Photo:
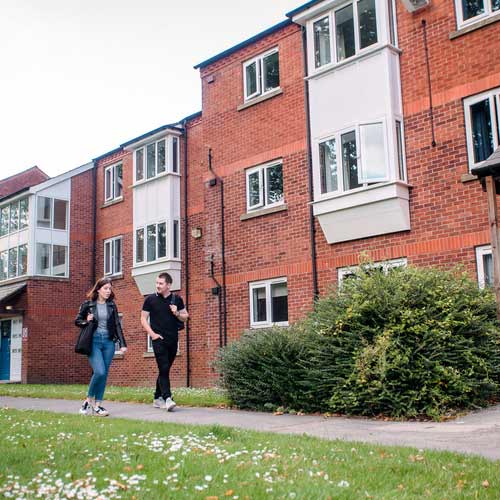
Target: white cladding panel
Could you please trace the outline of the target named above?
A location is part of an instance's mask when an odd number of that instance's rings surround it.
[[[37,195],[46,197],[55,198],[66,200],[69,200],[71,196],[71,179],[67,179],[54,185],[53,185],[39,191],[37,191]]]
[[[316,78],[310,80],[311,128],[312,138],[317,139],[359,123],[381,118],[391,113],[391,95],[389,55],[389,48],[355,61]]]
[[[21,381],[22,352],[22,318],[14,318],[11,322],[11,347],[10,370],[10,381]]]

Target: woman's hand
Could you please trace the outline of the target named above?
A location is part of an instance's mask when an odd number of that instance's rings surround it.
[[[91,313],[90,312],[87,316],[87,322],[93,321],[94,317],[95,316]]]
[[[120,351],[123,353],[127,352],[127,347],[122,347],[121,346]]]

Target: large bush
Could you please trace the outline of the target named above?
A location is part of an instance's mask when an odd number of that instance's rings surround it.
[[[315,411],[329,410],[349,414],[403,416],[431,416],[436,418],[450,411],[486,405],[500,394],[500,338],[496,319],[494,298],[491,291],[482,291],[465,274],[429,269],[399,268],[386,273],[365,265],[352,277],[345,280],[341,290],[334,291],[317,302],[314,312],[302,323],[289,330],[278,329],[250,332],[222,352],[219,365],[225,386],[236,404],[245,407],[262,408],[265,403]]]

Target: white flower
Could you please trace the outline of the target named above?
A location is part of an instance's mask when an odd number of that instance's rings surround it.
[[[206,479],[204,480],[208,482],[212,481],[212,476],[208,475],[206,475],[204,479]]]
[[[349,482],[345,480],[341,480],[337,485],[339,487],[344,487],[346,488],[350,486]]]

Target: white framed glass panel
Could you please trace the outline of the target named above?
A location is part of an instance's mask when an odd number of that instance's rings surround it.
[[[244,66],[245,78],[245,94],[247,99],[259,94],[260,94],[260,90],[258,87],[258,82],[259,78],[258,71],[258,60]]]
[[[37,226],[44,228],[50,228],[51,226],[52,202],[52,198],[42,197],[41,196],[37,198]]]
[[[353,8],[352,3],[336,11],[335,12],[336,45],[337,49],[337,61],[340,61],[354,55],[356,51],[355,44],[354,19]]]
[[[25,198],[20,200],[19,205],[19,229],[24,229],[28,227],[29,207],[29,203],[28,198]]]
[[[36,248],[36,274],[41,275],[50,275],[50,271],[51,263],[50,264],[51,256],[51,245],[42,243],[37,243]]]
[[[284,200],[283,181],[283,172],[282,163],[274,165],[269,166],[265,169],[266,181],[266,205],[271,205],[279,203]]]
[[[10,204],[10,217],[9,230],[11,233],[19,230],[19,202],[17,201]]]
[[[180,224],[178,220],[174,220],[173,223],[173,258],[179,258],[180,256]]]
[[[26,274],[27,274],[28,254],[28,248],[27,244],[23,244],[25,245],[20,245],[18,248],[18,276],[22,276]]]
[[[1,252],[0,253],[0,280],[6,280],[8,277],[8,251],[6,250]]]
[[[252,295],[253,323],[262,323],[267,321],[267,315],[266,292],[266,287],[256,287],[252,289]]]
[[[142,148],[135,151],[135,175],[136,181],[139,181],[144,179],[144,152],[143,148]]]
[[[483,0],[461,0],[461,4],[463,20],[466,21],[480,15],[485,13],[485,4]]]
[[[387,181],[389,177],[389,173],[388,168],[385,149],[384,128],[382,123],[373,123],[360,126],[361,157],[362,167],[362,182],[370,183],[377,182]]]
[[[146,233],[146,245],[147,261],[150,262],[156,260],[157,256],[156,251],[157,241],[156,236],[157,232],[157,228],[156,224],[152,224],[147,226]]]
[[[0,214],[0,237],[3,236],[7,235],[9,232],[9,205],[8,205],[1,207]]]
[[[315,67],[318,68],[331,62],[331,46],[330,23],[329,15],[323,18],[318,20],[313,23],[314,45],[314,49]]]
[[[279,76],[279,54],[277,51],[263,57],[262,68],[263,66],[263,93],[267,92],[279,87],[280,83]]]
[[[271,319],[272,323],[284,323],[288,322],[288,299],[287,282],[281,282],[279,283],[273,283],[270,285],[271,293]]]
[[[492,287],[494,286],[493,263],[492,253],[490,245],[484,245],[486,246],[476,247],[476,257],[477,275],[479,288]]]
[[[160,173],[165,172],[166,168],[166,143],[165,139],[163,139],[157,142],[157,173]]]
[[[52,260],[52,276],[67,276],[67,247],[62,245],[53,245]]]
[[[157,258],[161,258],[166,257],[167,252],[166,243],[167,238],[166,237],[166,224],[165,222],[157,225],[157,229],[158,237],[157,239],[158,243]]]
[[[378,42],[377,33],[377,25],[375,4],[375,0],[359,0],[357,4],[358,12],[358,20],[359,36],[360,50]]]
[[[155,143],[146,145],[146,156],[147,170],[146,174],[148,179],[155,177],[156,173],[156,147]]]
[[[144,261],[144,228],[140,228],[136,230],[136,242],[135,249],[136,263],[140,263]]]
[[[342,170],[344,189],[346,191],[361,187],[358,175],[358,160],[357,153],[356,134],[354,130],[341,135],[342,159]]]
[[[54,199],[54,223],[53,225],[54,229],[63,230],[67,230],[67,210],[68,202],[64,200]]]
[[[122,238],[115,238],[113,241],[113,251],[112,270],[113,274],[120,274],[122,271]]]
[[[470,106],[470,115],[472,131],[473,153],[474,163],[478,163],[484,161],[493,153],[494,149],[493,129],[492,124],[490,104],[490,99],[488,98]]]
[[[14,248],[10,248],[8,251],[8,277],[11,278],[16,277],[18,274],[18,248],[16,247]]]
[[[263,193],[262,170],[260,169],[247,172],[247,207],[251,209],[259,207],[263,205]]]
[[[107,167],[109,168],[106,168],[104,173],[105,189],[105,201],[110,201],[113,197],[112,189],[113,187],[113,168],[111,167]]]
[[[113,241],[109,240],[104,242],[104,273],[105,275],[112,274],[112,264],[111,266],[112,258],[112,242]]]
[[[321,193],[333,192],[338,190],[338,176],[337,163],[336,142],[335,138],[319,143],[320,173]]]
[[[115,174],[114,179],[114,191],[113,196],[115,199],[121,197],[123,193],[123,164],[120,163],[114,167]]]
[[[402,122],[396,119],[396,130],[397,152],[398,166],[399,180],[406,180],[405,167],[405,160],[403,139]]]
[[[177,173],[179,172],[179,142],[177,137],[173,137],[172,140],[172,172]]]

